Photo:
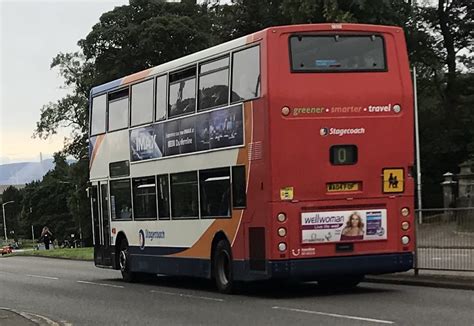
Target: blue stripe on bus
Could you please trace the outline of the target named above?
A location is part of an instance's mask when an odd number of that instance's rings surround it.
[[[94,96],[94,95],[117,87],[121,85],[122,83],[122,78],[115,80],[99,86],[94,87],[91,91],[91,95]]]
[[[160,246],[154,247],[146,247],[142,249],[138,246],[130,246],[129,249],[129,253],[132,255],[154,255],[159,256],[170,255],[178,253],[190,248],[184,247],[158,247]]]

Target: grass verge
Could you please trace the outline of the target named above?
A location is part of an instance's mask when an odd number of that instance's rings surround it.
[[[93,260],[93,247],[87,247],[85,248],[66,248],[62,249],[40,250],[31,250],[20,252],[16,252],[6,256],[33,256],[48,257],[68,259],[75,260]]]

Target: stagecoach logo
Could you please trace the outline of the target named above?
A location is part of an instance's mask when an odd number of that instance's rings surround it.
[[[145,246],[145,235],[143,230],[140,230],[139,233],[139,245],[141,250],[144,250]]]
[[[329,135],[330,136],[339,136],[341,137],[345,135],[358,135],[365,134],[365,128],[321,128],[320,131],[320,135],[324,137]]]
[[[164,239],[165,237],[165,231],[161,230],[157,231],[150,231],[146,229],[145,231],[140,229],[139,234],[139,245],[141,250],[144,250],[145,246],[146,238],[147,240],[148,238],[151,243],[154,239]]]

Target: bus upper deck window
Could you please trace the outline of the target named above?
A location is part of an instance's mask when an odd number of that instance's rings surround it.
[[[129,117],[129,88],[127,88],[108,94],[108,130],[111,131],[122,129],[128,127]]]
[[[382,37],[378,35],[296,35],[290,37],[291,57],[291,68],[293,72],[334,72],[343,71],[347,72],[354,71],[386,71],[386,66],[384,42]]]
[[[195,111],[196,87],[196,68],[195,66],[172,74],[170,74],[169,80],[169,112],[168,116],[171,117],[194,113]]]

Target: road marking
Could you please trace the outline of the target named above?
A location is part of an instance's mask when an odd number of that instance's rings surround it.
[[[75,281],[78,283],[94,285],[104,286],[108,287],[119,288],[124,288],[124,286],[109,284],[102,283],[98,283],[86,281],[77,280],[79,281]]]
[[[225,301],[224,300],[224,299],[209,297],[192,295],[188,294],[179,293],[162,291],[154,290],[149,291],[152,293],[157,293],[161,294],[178,296],[183,297],[198,299],[214,301],[221,302]]]
[[[32,277],[46,279],[54,280],[58,280],[60,278],[54,277],[45,276],[37,275],[33,275],[27,274],[27,276]]]
[[[273,309],[284,310],[288,311],[299,312],[303,313],[319,315],[332,317],[339,318],[349,319],[363,321],[385,324],[394,324],[394,322],[385,320],[373,319],[347,315],[342,315],[338,314],[321,312],[308,310],[298,309],[275,306],[271,308]]]

